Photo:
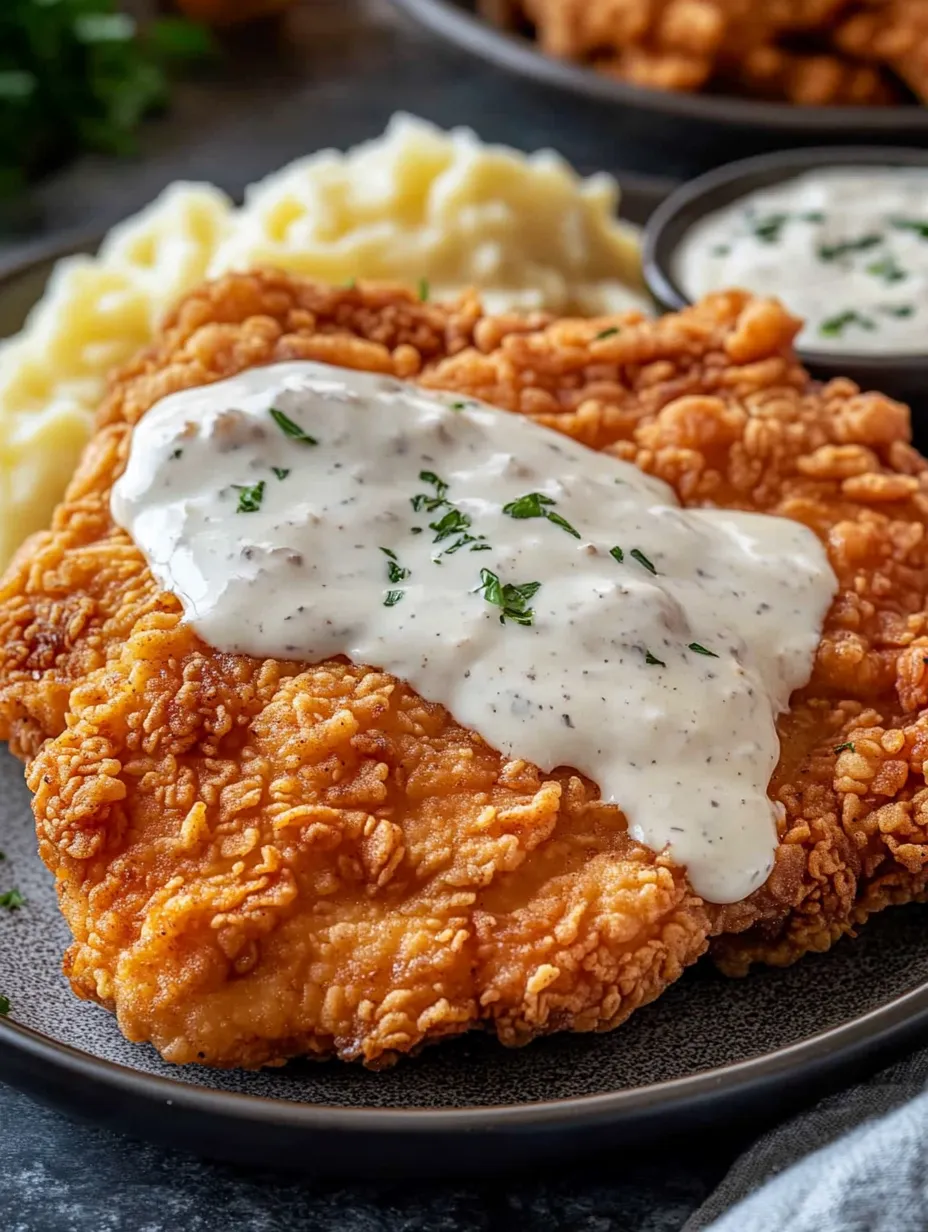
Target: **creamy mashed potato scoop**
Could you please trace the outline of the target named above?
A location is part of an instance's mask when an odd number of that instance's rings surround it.
[[[329,150],[300,159],[248,189],[241,209],[217,188],[207,184],[174,183],[146,209],[112,229],[96,256],[62,260],[22,332],[0,346],[0,489],[6,514],[0,526],[0,568],[27,535],[46,525],[89,434],[92,413],[103,394],[107,373],[150,340],[167,310],[202,279],[263,264],[334,284],[356,278],[427,282],[433,298],[452,296],[470,285],[479,289],[492,312],[511,308],[595,315],[633,306],[645,309],[635,231],[617,220],[619,186],[607,174],[581,179],[559,155],[546,151],[527,156],[504,147],[485,145],[468,129],[445,132],[416,118],[396,115],[382,136],[345,153]]]

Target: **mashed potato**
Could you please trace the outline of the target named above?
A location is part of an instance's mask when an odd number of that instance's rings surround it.
[[[479,287],[489,308],[543,308],[560,313],[599,314],[642,303],[638,251],[633,230],[617,221],[618,185],[606,174],[581,180],[562,158],[548,151],[526,156],[504,147],[483,145],[468,129],[446,133],[422,121],[398,115],[382,137],[344,153],[329,150],[299,160],[248,189],[241,209],[213,185],[175,183],[145,210],[112,229],[95,257],[74,257],[61,262],[21,334],[0,345],[0,493],[6,514],[0,526],[0,568],[26,535],[45,525],[74,467],[110,370],[147,342],[166,309],[204,277],[267,264],[333,284],[358,278],[427,282],[434,299],[452,295],[469,285]]]

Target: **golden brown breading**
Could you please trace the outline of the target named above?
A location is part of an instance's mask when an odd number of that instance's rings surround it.
[[[643,87],[694,92],[707,88],[809,105],[886,104],[901,100],[900,80],[923,99],[928,97],[928,8],[925,0],[870,0],[862,7],[858,0],[706,0],[481,0],[481,9],[490,22],[508,27],[531,26],[542,50],[556,56],[580,61]]]
[[[169,1060],[255,1066],[309,1051],[381,1064],[425,1042],[483,1023],[510,1044],[553,1029],[608,1029],[657,994],[712,943],[725,970],[742,972],[754,960],[782,963],[829,944],[882,906],[924,894],[928,871],[928,630],[926,626],[928,466],[909,445],[906,409],[843,380],[816,387],[790,351],[797,324],[779,305],[732,292],[652,323],[629,313],[606,322],[482,316],[475,298],[442,307],[390,288],[322,289],[281,274],[232,275],[187,297],[157,343],[120,375],[99,415],[99,428],[51,528],[23,547],[0,588],[0,732],[29,763],[41,856],[56,873],[62,907],[75,936],[65,964],[76,992],[112,1008],[130,1039],[152,1040]],[[210,651],[181,622],[178,600],[159,592],[138,551],[109,518],[108,491],[125,461],[133,423],[165,393],[292,357],[378,370],[477,396],[628,459],[673,484],[683,501],[763,510],[803,520],[824,538],[840,583],[810,682],[781,723],[783,753],[772,788],[786,808],[774,874],[750,901],[721,909],[700,901],[678,867],[631,841],[619,809],[598,803],[595,786],[567,770],[549,774],[501,756],[401,682],[368,667],[262,661]]]

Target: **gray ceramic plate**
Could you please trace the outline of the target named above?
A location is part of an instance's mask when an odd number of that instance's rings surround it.
[[[443,1044],[380,1074],[335,1063],[297,1063],[258,1074],[170,1068],[149,1048],[127,1044],[106,1012],[73,998],[60,972],[60,956],[68,941],[49,876],[37,858],[28,797],[19,764],[0,748],[0,845],[8,858],[0,864],[0,892],[18,884],[28,903],[16,913],[0,912],[0,991],[12,1001],[13,1014],[0,1022],[0,1078],[82,1115],[212,1155],[259,1164],[359,1174],[474,1171],[692,1130],[746,1113],[755,1120],[875,1062],[928,1027],[928,908],[904,908],[875,919],[855,942],[845,942],[786,971],[764,970],[743,981],[727,981],[705,962],[612,1035],[555,1037],[509,1052],[488,1038],[474,1036]],[[49,255],[0,275],[0,335],[16,327],[49,273]],[[627,214],[641,221],[660,198],[660,188],[627,178]]]

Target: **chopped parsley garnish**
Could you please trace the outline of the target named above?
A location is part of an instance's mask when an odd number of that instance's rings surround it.
[[[914,314],[915,310],[914,306],[910,304],[904,304],[900,305],[886,305],[880,306],[879,310],[887,315],[898,318],[906,318],[910,317]]]
[[[430,293],[430,286],[428,280],[424,278],[420,278],[418,285],[418,297],[421,303],[428,301]]]
[[[720,244],[714,246],[711,250],[711,255],[721,257],[729,255],[731,251],[730,245]]]
[[[824,214],[819,211],[809,211],[792,214],[788,212],[779,212],[755,218],[749,209],[748,214],[748,222],[752,229],[755,237],[764,243],[773,244],[779,241],[783,229],[792,218],[809,223],[820,223],[824,221]],[[729,250],[727,246],[718,246],[725,251],[713,250],[714,255],[727,255]]]
[[[180,459],[183,453],[183,448],[177,448],[172,452],[170,456],[170,460],[176,460]]]
[[[895,229],[899,230],[912,232],[917,235],[922,239],[928,240],[928,221],[904,218],[896,218],[891,220],[891,224]]]
[[[850,741],[847,741],[834,747],[833,753],[837,755],[844,751],[848,750],[855,753],[855,747],[854,743]]]
[[[624,562],[624,553],[621,547],[617,546],[613,546],[610,550],[610,554],[617,562],[622,563]]]
[[[432,472],[423,470],[419,474],[420,481],[432,485],[435,490],[434,495],[418,494],[410,499],[414,512],[419,512],[423,509],[428,512],[433,512],[446,502],[446,494],[448,490],[448,484]]]
[[[243,513],[254,512],[260,509],[263,499],[265,488],[265,481],[261,480],[258,484],[251,486],[231,485],[239,491],[239,501],[236,512]]]
[[[845,328],[850,325],[855,324],[861,328],[870,331],[876,328],[875,323],[868,317],[854,310],[846,310],[821,322],[819,326],[819,333],[824,336],[833,337],[841,336]]]
[[[457,411],[461,411],[466,409],[467,403],[462,401],[455,401],[450,404],[450,409]]]
[[[8,998],[4,995],[0,995],[0,1017],[5,1017],[9,1015],[11,1008],[11,1004]]]
[[[594,340],[602,340],[616,335],[620,333],[620,328],[614,326],[602,330],[595,335]]]
[[[345,289],[355,289],[356,285],[356,279],[353,277],[347,279],[343,285]]]
[[[422,471],[419,475],[420,480],[433,486],[435,494],[419,493],[411,499],[413,510],[419,512],[424,510],[430,513],[445,508],[443,515],[428,525],[435,533],[434,543],[440,543],[453,536],[457,539],[438,555],[451,554],[468,545],[471,551],[490,550],[490,545],[485,542],[485,536],[476,536],[470,533],[471,523],[470,517],[456,508],[447,498],[448,484],[431,471]],[[421,528],[413,528],[413,533],[421,533]]]
[[[382,546],[380,549],[388,558],[387,564],[388,580],[392,583],[397,583],[407,579],[410,575],[410,571],[406,568],[401,566],[395,553],[391,550]]]
[[[391,590],[386,593],[383,604],[385,607],[391,607],[397,604],[403,597],[405,591],[399,590]]]
[[[21,907],[25,904],[26,899],[16,887],[10,890],[0,894],[0,907],[9,910],[15,910]]]
[[[504,505],[502,511],[513,518],[521,520],[535,518],[544,518],[565,530],[577,539],[581,538],[580,533],[565,519],[559,514],[549,508],[557,503],[552,498],[537,492],[532,492]]]
[[[908,276],[905,270],[900,267],[892,255],[886,256],[865,266],[865,272],[881,279],[888,284],[892,284],[905,280]]]
[[[788,219],[788,215],[784,213],[779,213],[766,216],[758,220],[752,220],[751,224],[756,238],[766,243],[774,243],[778,241],[783,228]]]
[[[477,590],[481,590],[487,602],[500,608],[500,623],[504,623],[507,619],[524,626],[531,626],[534,621],[534,610],[527,605],[541,587],[541,583],[536,581],[518,585],[509,583],[503,584],[495,573],[486,569],[481,569],[481,583]]]
[[[650,650],[646,649],[645,652],[645,663],[648,665],[655,665],[663,667],[666,667],[665,662],[654,656]]]
[[[275,467],[271,467],[272,471],[278,480],[284,480],[291,473],[290,469]]]
[[[653,574],[657,574],[656,568],[650,560],[640,549],[635,548],[630,551],[630,556]]]
[[[883,242],[883,236],[875,233],[869,233],[854,239],[842,241],[832,245],[822,244],[818,245],[818,254],[821,260],[829,262],[855,252],[865,251],[877,246]]]
[[[302,444],[313,446],[317,445],[318,441],[307,433],[283,412],[276,408],[270,408],[270,414],[276,424],[286,436]]]
[[[441,518],[429,524],[429,528],[436,532],[433,542],[439,543],[453,535],[460,535],[466,533],[471,525],[470,517],[452,506]]]
[[[720,657],[715,653],[696,642],[692,642],[688,644],[688,648],[698,654],[710,657]]]

